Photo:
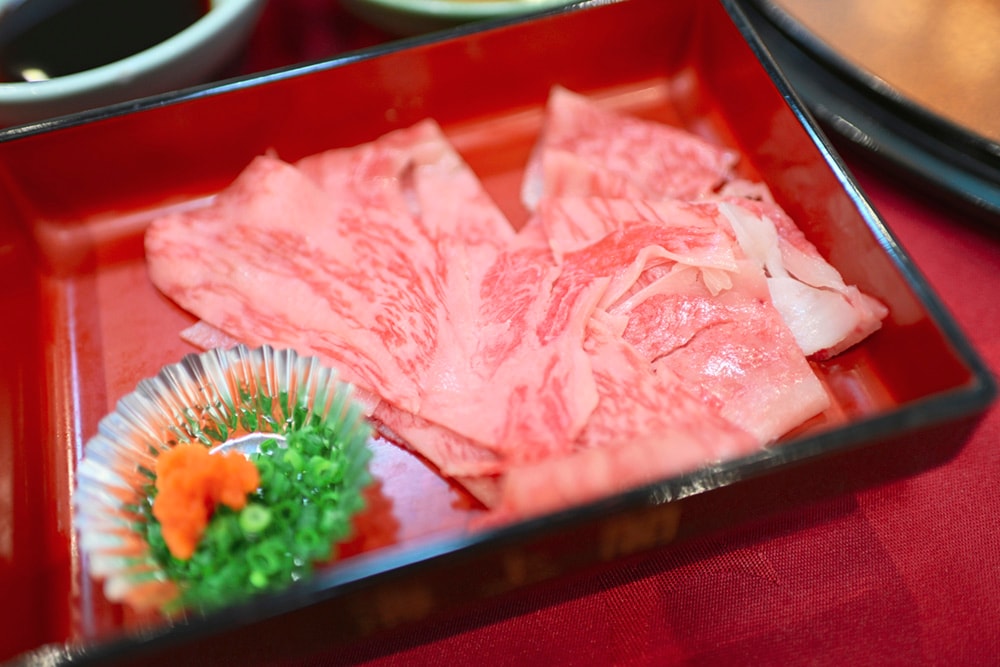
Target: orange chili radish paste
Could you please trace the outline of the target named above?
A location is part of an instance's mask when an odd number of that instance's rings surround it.
[[[237,452],[211,454],[207,448],[198,443],[183,443],[160,454],[156,463],[156,482],[157,494],[153,504],[153,516],[160,521],[164,540],[172,555],[185,560],[191,557],[217,505],[221,503],[237,511],[245,506],[248,494],[259,486],[259,471],[253,463]]]

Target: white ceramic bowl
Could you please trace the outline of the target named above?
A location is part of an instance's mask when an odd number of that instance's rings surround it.
[[[192,25],[159,44],[121,60],[88,70],[43,81],[0,83],[0,126],[13,126],[166,92],[206,82],[237,55],[252,33],[266,0],[212,0],[210,10]],[[14,0],[0,0],[1,10]]]
[[[390,33],[401,35],[413,35],[451,27],[472,21],[511,16],[568,5],[577,0],[341,0],[344,6],[360,18]]]

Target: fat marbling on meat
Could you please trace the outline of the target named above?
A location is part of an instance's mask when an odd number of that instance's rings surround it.
[[[387,435],[418,452],[504,518],[520,517],[586,500],[755,451],[826,408],[829,398],[805,356],[837,353],[877,329],[885,308],[842,280],[768,195],[766,186],[733,178],[736,153],[678,129],[608,111],[579,95],[556,87],[550,97],[545,127],[526,167],[523,194],[534,215],[523,229],[515,232],[435,122],[428,120],[357,146],[327,150],[292,163],[261,155],[204,209],[166,215],[152,223],[145,238],[150,276],[157,288],[202,321],[183,334],[203,346],[231,340],[291,348],[321,357],[362,390],[369,413]]]

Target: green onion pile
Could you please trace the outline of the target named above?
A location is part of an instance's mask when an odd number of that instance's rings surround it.
[[[363,488],[370,480],[367,464],[371,454],[366,445],[370,429],[347,419],[347,425],[313,415],[302,424],[294,423],[283,436],[284,442],[272,437],[261,443],[259,452],[250,455],[260,474],[260,487],[248,496],[247,506],[237,512],[221,504],[216,509],[192,557],[184,561],[173,556],[164,541],[158,520],[151,513],[156,486],[148,486],[148,500],[143,509],[145,534],[153,557],[170,579],[179,585],[180,595],[174,604],[187,609],[211,609],[237,601],[259,592],[277,590],[308,576],[316,564],[334,559],[336,544],[350,536],[352,516],[364,506]]]

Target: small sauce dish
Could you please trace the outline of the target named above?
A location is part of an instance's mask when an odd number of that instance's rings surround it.
[[[21,5],[24,0],[0,0],[0,126],[13,126],[69,114],[179,89],[208,81],[236,58],[254,29],[266,0],[192,0],[185,14],[177,14],[180,1],[167,0],[160,15],[144,2],[121,5],[121,13],[114,14],[117,0],[45,0],[52,10],[48,14],[44,4],[37,11]],[[100,36],[95,40],[88,36],[87,29]]]

